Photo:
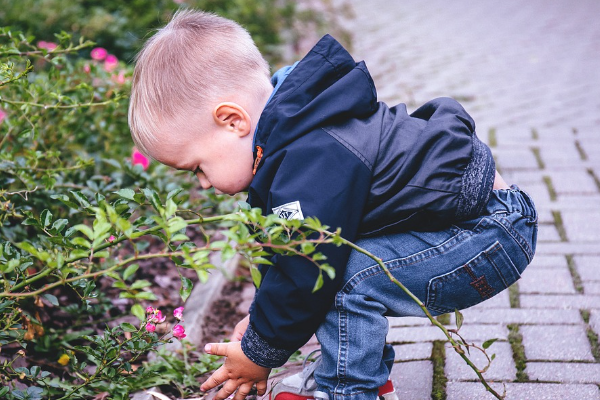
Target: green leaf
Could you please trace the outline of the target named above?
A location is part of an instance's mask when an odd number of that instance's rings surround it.
[[[455,310],[455,314],[457,330],[460,330],[464,320],[464,318],[461,312],[457,309]]]
[[[136,280],[130,287],[130,289],[134,290],[141,289],[143,288],[152,286],[152,284],[147,280]]]
[[[138,299],[147,300],[155,300],[157,299],[153,292],[148,292],[142,291],[144,292],[140,292],[134,295],[134,298]]]
[[[86,208],[91,207],[91,205],[85,196],[79,191],[70,191],[71,195],[72,194],[82,207]]]
[[[139,266],[138,264],[132,264],[128,266],[123,273],[123,279],[126,280],[134,274],[138,270]]]
[[[44,228],[49,226],[51,224],[53,215],[52,214],[48,209],[44,209],[41,214],[40,217],[40,221]]]
[[[319,273],[312,292],[314,293],[320,289],[323,285],[324,281],[323,276],[321,273]]]
[[[170,218],[173,214],[174,215],[177,210],[177,206],[173,200],[172,199],[168,199],[166,203],[165,212],[165,216],[166,218]]]
[[[191,293],[191,292],[193,288],[193,284],[191,280],[183,276],[181,276],[181,281],[180,296],[184,302],[185,302]]]
[[[330,279],[333,280],[335,279],[336,272],[334,267],[333,267],[328,264],[324,264],[320,266],[321,269],[325,271]]]
[[[144,309],[143,308],[140,304],[134,304],[131,309],[131,314],[132,314],[138,318],[139,320],[143,322],[146,318],[146,314]]]
[[[87,236],[90,240],[93,240],[94,238],[94,233],[92,229],[86,225],[82,224],[79,224],[72,227],[73,229],[78,231],[82,233]]]
[[[254,284],[256,288],[260,288],[261,283],[262,279],[262,275],[259,269],[254,265],[253,264],[250,268],[251,276]]]
[[[68,225],[68,220],[66,219],[57,219],[52,225],[51,229],[59,233]]]
[[[53,305],[55,306],[59,306],[59,303],[57,297],[51,294],[43,294],[42,297],[44,298]]]
[[[79,205],[71,201],[69,197],[65,195],[51,195],[50,197],[53,199],[59,200],[60,201],[64,204],[68,206],[69,208],[77,210],[79,209]]]
[[[137,331],[137,328],[133,325],[130,323],[125,322],[120,324],[121,329],[126,332],[133,332]]]
[[[155,209],[157,211],[160,213],[163,211],[162,205],[159,197],[155,191],[151,189],[147,188],[143,188],[142,191],[144,194],[146,198]]]
[[[116,192],[115,193],[121,197],[126,199],[128,200],[135,201],[134,196],[135,196],[135,192],[131,189],[125,188],[126,189],[121,189]]]
[[[315,251],[315,247],[314,244],[305,242],[303,243],[301,243],[301,249],[302,253],[307,255],[312,253]]]
[[[493,338],[495,339],[490,339],[486,341],[482,344],[482,346],[484,349],[488,349],[494,342],[498,340],[498,338]]]

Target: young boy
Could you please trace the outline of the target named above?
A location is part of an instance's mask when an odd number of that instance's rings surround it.
[[[538,219],[532,200],[515,186],[509,188],[496,172],[490,149],[477,138],[473,119],[452,99],[437,99],[427,103],[409,116],[403,104],[392,107],[377,102],[374,84],[364,63],[356,63],[345,49],[330,36],[323,37],[301,61],[276,73],[270,80],[268,67],[247,32],[232,21],[201,12],[183,11],[147,42],[136,60],[128,122],[137,148],[166,165],[195,172],[203,188],[229,194],[247,191],[249,204],[288,219],[315,217],[333,228],[342,227],[342,235],[381,258],[393,274],[419,297],[434,315],[469,307],[498,293],[516,281],[534,255]],[[206,345],[206,352],[227,357],[224,365],[201,386],[204,391],[223,384],[215,399],[221,400],[235,393],[234,400],[243,400],[255,384],[260,396],[266,392],[269,370],[282,364],[316,332],[322,348],[322,357],[315,370],[285,381],[276,391],[279,400],[301,397],[372,399],[390,389],[387,383],[394,357],[392,347],[386,344],[387,316],[423,316],[422,310],[388,279],[373,260],[344,246],[320,246],[336,273],[334,281],[327,278],[321,290],[311,293],[319,271],[301,257],[272,256],[273,266],[262,268],[263,277],[248,317],[239,323],[234,334],[239,341]]]

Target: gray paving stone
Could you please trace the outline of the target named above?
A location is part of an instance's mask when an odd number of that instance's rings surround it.
[[[539,224],[538,231],[538,241],[551,242],[557,242],[561,241],[560,236],[555,226],[556,225],[544,224]]]
[[[583,322],[579,310],[530,309],[518,308],[514,308],[490,310],[476,309],[475,308],[462,311],[463,316],[466,323],[481,324],[497,324],[500,322],[503,324],[517,324],[521,325],[526,324],[552,325],[557,324],[561,325],[568,324],[582,324]],[[454,324],[454,317],[452,321]]]
[[[572,294],[576,293],[570,273],[568,270],[560,269],[546,270],[530,269],[526,269],[523,273],[519,282],[519,290],[521,294],[525,293],[529,294],[536,293],[549,293]]]
[[[523,147],[518,149],[512,148],[498,148],[494,149],[493,153],[497,163],[503,171],[515,169],[527,169],[536,170],[540,168],[533,152],[529,148]]]
[[[600,281],[600,256],[575,256],[574,259],[577,270],[582,280],[587,281]]]
[[[565,257],[560,255],[552,255],[536,254],[533,259],[531,263],[526,269],[561,269],[568,270],[568,266],[567,261]]]
[[[596,295],[600,295],[600,281],[583,281],[583,285],[584,291],[585,294]]]
[[[550,363],[540,362],[528,362],[525,371],[531,380],[536,380],[548,382],[569,383],[591,383],[600,384],[600,364],[594,363],[560,363],[554,362]]]
[[[600,212],[593,213],[582,211],[561,210],[561,214],[563,222],[569,241],[583,242],[587,242],[591,241],[600,243],[600,229],[597,228],[600,226]]]
[[[488,356],[491,358],[493,354],[497,354],[495,358],[491,363],[489,368],[483,375],[486,380],[499,381],[510,381],[516,379],[516,368],[513,360],[511,347],[509,343],[505,342],[494,342],[487,350]],[[451,348],[446,348],[446,360],[445,369],[446,377],[450,380],[477,380],[477,375],[455,351]],[[488,365],[487,359],[483,353],[476,349],[471,349],[469,358],[478,369],[482,369]]]
[[[510,308],[510,298],[508,290],[504,290],[491,298],[484,301],[474,306],[469,308],[469,310],[474,309],[485,309]]]
[[[567,325],[559,326],[553,325],[551,326],[521,326],[519,330],[523,338],[523,344],[525,351],[526,358],[530,360],[585,361],[594,361],[584,325]]]
[[[595,183],[587,171],[583,168],[572,169],[557,171],[552,171],[551,175],[552,181],[558,194],[598,194],[598,189]]]
[[[551,170],[569,167],[581,167],[584,162],[581,158],[580,154],[575,146],[574,137],[567,141],[559,143],[553,143],[549,146],[543,145],[539,147],[540,156],[545,165],[545,169]]]
[[[388,317],[389,327],[416,326],[430,326],[431,324],[428,318],[422,317]]]
[[[433,344],[425,342],[427,343],[404,344],[402,345],[397,345],[393,346],[395,351],[395,362],[404,361],[430,359],[432,354]]]
[[[556,243],[544,242],[538,242],[536,250],[536,254],[551,255],[565,255],[570,254],[593,255],[600,255],[600,247],[598,243],[592,242],[584,243],[586,242],[560,242]]]
[[[534,295],[522,294],[520,297],[520,304],[522,308],[538,308],[561,309],[600,309],[600,296],[591,294],[579,295]]]
[[[564,384],[542,383],[508,383],[504,386],[500,383],[492,383],[491,385],[500,395],[506,387],[506,400],[600,400],[600,391],[596,385],[590,384]],[[496,398],[487,392],[481,383],[461,382],[449,382],[447,385],[447,400],[486,400],[494,399]]]
[[[387,343],[408,343],[429,342],[437,340],[446,340],[446,337],[440,329],[434,326],[427,326],[425,327],[405,327],[393,328],[388,332],[387,339]],[[506,327],[498,325],[465,325],[461,328],[460,333],[469,342],[484,341],[492,338],[496,338],[506,340],[508,336],[508,331]]]
[[[430,399],[431,395],[433,379],[433,365],[431,361],[412,361],[394,364],[390,377],[394,385],[397,394],[400,399]]]

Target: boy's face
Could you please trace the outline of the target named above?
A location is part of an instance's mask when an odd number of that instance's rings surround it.
[[[243,121],[236,112],[228,114],[218,114],[221,119],[220,123],[216,120],[206,132],[199,133],[198,125],[192,120],[186,128],[163,132],[169,137],[176,138],[175,143],[167,146],[158,146],[153,149],[152,156],[162,163],[177,169],[191,171],[195,173],[204,189],[214,187],[216,193],[223,193],[232,195],[247,190],[253,178],[253,154],[252,150],[253,130],[248,121]]]

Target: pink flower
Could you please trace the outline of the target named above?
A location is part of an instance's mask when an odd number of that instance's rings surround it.
[[[118,60],[116,56],[110,54],[108,55],[107,55],[105,60],[104,63],[104,69],[108,72],[112,72],[118,65]]]
[[[91,72],[91,68],[89,64],[85,64],[83,68],[84,72],[88,74]]]
[[[159,310],[155,310],[155,321],[158,323],[162,323],[166,320],[166,316],[163,316],[162,312]]]
[[[156,328],[156,326],[154,324],[150,323],[148,323],[145,328],[147,332],[151,333],[155,332]]]
[[[182,320],[183,316],[183,313],[184,307],[178,307],[173,311],[173,315],[176,319],[181,320]]]
[[[172,330],[173,336],[180,340],[186,337],[185,331],[184,327],[178,324],[179,325],[175,325]]]
[[[117,239],[116,238],[114,235],[111,235],[108,239],[109,242],[112,242]]]
[[[149,314],[154,314],[154,308],[150,306],[149,305],[146,309],[146,313]]]
[[[184,0],[173,0],[174,2],[174,3],[178,4],[182,4],[186,1]]]
[[[57,44],[53,42],[39,41],[38,43],[38,47],[44,49],[51,51],[57,48]]]
[[[100,61],[104,60],[107,56],[108,53],[107,50],[101,47],[93,48],[90,54],[90,57],[95,60]]]
[[[117,74],[119,75],[113,75],[111,78],[113,81],[121,85],[122,85],[126,82],[125,75],[125,71],[121,71]]]
[[[0,110],[0,125],[6,117],[7,115],[5,111],[1,109]]]
[[[148,158],[147,158],[135,148],[133,148],[132,157],[132,164],[134,165],[138,164],[142,165],[142,166],[145,171],[148,167],[150,162],[149,162]]]

